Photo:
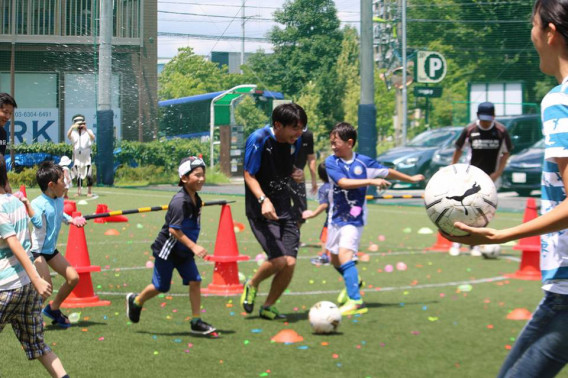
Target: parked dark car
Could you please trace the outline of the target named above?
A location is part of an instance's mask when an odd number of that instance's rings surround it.
[[[515,155],[510,157],[502,175],[502,190],[515,191],[521,196],[529,196],[533,190],[540,190],[541,186],[541,176],[544,157],[545,142],[543,138],[539,142]]]
[[[383,165],[409,175],[423,174],[428,178],[433,174],[430,163],[435,153],[441,149],[450,148],[459,136],[463,128],[458,126],[449,126],[425,131],[415,137],[405,146],[395,147],[381,154],[377,157],[377,161]],[[424,182],[417,184],[413,184],[392,180],[393,188],[420,188],[425,186]]]
[[[497,117],[496,120],[500,122],[507,128],[513,144],[513,149],[510,153],[513,155],[533,145],[538,141],[542,139],[542,129],[540,117],[538,114],[525,115],[508,117]],[[452,145],[438,151],[434,155],[432,159],[431,170],[434,174],[440,168],[451,164],[455,147],[452,142]],[[462,155],[459,162],[464,163],[468,162],[469,154],[468,147],[464,147]]]

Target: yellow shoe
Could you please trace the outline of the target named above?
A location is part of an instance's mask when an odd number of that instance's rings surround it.
[[[340,312],[341,312],[342,316],[358,314],[363,314],[368,312],[368,308],[364,303],[362,300],[355,300],[349,299],[344,305],[339,308]]]
[[[340,305],[342,305],[346,303],[349,299],[346,289],[344,287],[340,293],[337,298],[337,303]],[[359,289],[361,289],[365,284],[359,275],[358,280],[359,278]]]

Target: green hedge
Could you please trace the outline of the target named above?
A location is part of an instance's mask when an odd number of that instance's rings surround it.
[[[158,141],[139,143],[141,142],[123,141],[115,143],[115,148],[121,148],[120,154],[115,155],[115,162],[126,165],[133,161],[142,166],[149,166],[151,165],[164,167],[166,170],[177,168],[180,160],[184,157],[192,155],[202,155],[205,162],[209,166],[209,143],[204,143],[195,139],[174,139],[170,140]],[[15,146],[15,153],[37,153],[41,152],[61,156],[66,155],[72,157],[72,148],[70,144],[66,143],[48,143],[20,144]],[[96,155],[96,143],[93,147],[93,154]]]
[[[126,184],[142,184],[175,183],[177,178],[177,168],[181,159],[191,155],[201,155],[209,167],[209,143],[204,143],[195,139],[173,139],[167,140],[139,143],[141,142],[123,141],[115,143],[115,148],[121,148],[120,152],[115,156],[114,161],[122,166],[116,171],[115,183],[119,185],[122,181]],[[72,146],[67,143],[45,143],[19,144],[15,146],[15,153],[47,153],[59,156],[72,156]],[[36,187],[35,175],[36,169],[25,169],[19,173],[9,172],[8,177],[13,188],[22,185],[29,187]],[[211,176],[212,181],[225,182],[222,178]],[[135,162],[139,167],[133,169],[128,166]],[[93,155],[96,154],[96,145],[93,145]],[[96,169],[96,161],[94,173]]]

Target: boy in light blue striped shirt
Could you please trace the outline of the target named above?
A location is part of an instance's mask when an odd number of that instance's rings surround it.
[[[28,234],[28,211],[33,217],[33,210],[25,197],[20,200],[15,196],[6,193],[5,188],[8,181],[4,157],[0,155],[0,333],[8,322],[12,327],[24,350],[29,360],[38,359],[51,376],[68,377],[64,368],[58,357],[44,341],[43,334],[44,330],[41,312],[42,297],[47,298],[52,292],[51,284],[43,279],[38,273],[34,267],[30,250],[31,245]]]

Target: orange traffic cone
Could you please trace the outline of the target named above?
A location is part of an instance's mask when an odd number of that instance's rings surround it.
[[[506,316],[506,319],[513,320],[527,320],[531,319],[532,315],[530,311],[525,308],[517,308],[513,310]]]
[[[111,301],[102,301],[94,293],[91,277],[89,273],[101,271],[100,266],[91,266],[84,229],[70,224],[69,234],[65,256],[68,262],[75,268],[79,275],[79,283],[73,290],[67,299],[62,303],[61,307],[66,308],[106,306],[110,305]],[[73,212],[72,217],[81,216],[81,212]]]
[[[99,218],[95,218],[94,221],[96,223],[100,223],[102,224],[108,222],[128,222],[128,218],[126,216],[120,215],[115,215],[113,216],[103,217]],[[98,204],[96,210],[95,214],[100,214],[107,213],[111,212],[106,204]]]
[[[239,281],[239,275],[237,261],[244,261],[249,260],[249,256],[239,254],[234,228],[230,205],[222,205],[218,231],[215,246],[214,254],[205,258],[206,261],[215,261],[215,266],[212,281],[207,288],[203,288],[202,292],[206,294],[229,295],[239,294],[243,291],[244,287]]]
[[[514,249],[522,251],[522,255],[519,270],[512,274],[504,275],[507,277],[524,280],[541,280],[540,261],[540,251],[541,247],[540,236],[537,235],[520,239],[519,243],[512,248]],[[534,198],[528,198],[523,219],[523,224],[533,219],[538,217],[536,202]]]
[[[437,237],[435,244],[430,247],[426,248],[426,250],[447,252],[451,247],[452,246],[452,242],[442,236],[440,232],[438,232]]]
[[[77,211],[77,206],[75,201],[68,200],[64,200],[64,211],[67,215],[71,216],[73,213]]]
[[[23,194],[26,199],[27,197],[26,189],[25,185],[21,185],[19,191]]]

